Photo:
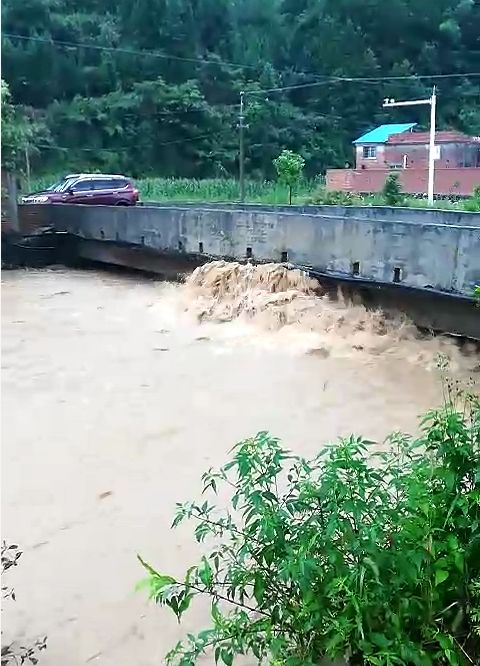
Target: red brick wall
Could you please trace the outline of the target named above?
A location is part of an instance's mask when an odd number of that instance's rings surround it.
[[[327,190],[349,191],[363,193],[375,193],[381,191],[388,175],[393,170],[378,169],[367,169],[345,170],[335,169],[327,170],[326,184]],[[442,195],[454,194],[461,195],[471,195],[475,187],[480,185],[480,168],[435,168],[435,193]],[[403,191],[410,194],[422,194],[427,192],[428,169],[421,169],[407,168],[393,171],[398,174]]]
[[[406,154],[408,168],[422,169],[428,167],[428,143],[411,143],[389,143],[376,145],[376,158],[363,158],[363,145],[355,146],[356,169],[380,169],[388,167],[392,164],[403,165],[403,159]],[[475,167],[476,164],[480,164],[479,157],[479,143],[473,142],[468,144],[464,143],[445,142],[436,144],[440,152],[440,159],[436,160],[436,167],[441,168],[454,168]]]
[[[428,166],[429,153],[427,145],[406,145],[402,146],[392,145],[386,145],[385,158],[386,164],[383,165],[384,167],[393,164],[398,164],[403,165],[404,154],[407,156],[407,167],[420,169],[429,167]],[[439,163],[436,160],[436,165]]]
[[[363,145],[355,146],[355,163],[357,169],[376,169],[384,167],[385,161],[385,145],[379,144],[375,146],[376,148],[376,158],[363,158]]]
[[[403,164],[403,157],[407,154],[407,167],[417,169],[428,168],[429,151],[427,144],[413,144],[393,145],[385,144],[385,164],[378,167],[387,166],[391,164]],[[440,159],[436,160],[436,168],[454,168],[463,167],[466,159],[466,151],[471,147],[464,144],[445,143],[447,144],[437,144],[437,147],[440,151]]]

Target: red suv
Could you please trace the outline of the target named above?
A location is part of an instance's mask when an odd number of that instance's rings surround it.
[[[130,180],[124,176],[120,175],[90,174],[71,174],[66,176],[60,181],[42,191],[23,196],[21,202],[25,204],[58,203],[92,204],[97,205],[118,205],[127,206],[134,205],[138,202],[139,196],[138,190],[134,187]]]

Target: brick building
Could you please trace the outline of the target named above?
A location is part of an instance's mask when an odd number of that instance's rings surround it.
[[[399,178],[405,192],[415,194],[424,194],[427,178],[429,151],[429,132],[414,132],[415,123],[381,125],[355,140],[355,169],[331,170],[327,171],[327,189],[344,190],[363,193],[373,193],[381,190],[388,174],[392,170],[399,170]],[[435,193],[442,195],[457,194],[463,196],[471,194],[475,186],[480,184],[480,138],[469,136],[457,131],[437,131],[435,138]]]

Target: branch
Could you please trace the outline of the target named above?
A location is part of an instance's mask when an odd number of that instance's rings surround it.
[[[229,598],[214,591],[210,591],[199,587],[190,583],[180,582],[173,578],[172,578],[170,584],[179,586],[187,589],[191,589],[202,594],[207,594],[219,600],[227,602],[231,604],[264,616],[272,620],[271,615],[262,610],[245,604]],[[158,572],[138,554],[137,557],[144,568],[153,576],[161,578],[161,574]]]

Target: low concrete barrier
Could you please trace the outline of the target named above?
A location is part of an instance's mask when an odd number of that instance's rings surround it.
[[[396,283],[414,288],[428,288],[471,297],[474,286],[480,282],[480,216],[454,213],[462,223],[438,223],[450,215],[443,212],[392,208],[362,209],[335,207],[317,207],[315,213],[264,207],[206,206],[117,207],[61,205],[49,206],[49,215],[55,230],[68,232],[81,238],[122,243],[168,253],[197,254],[241,260],[250,257],[259,261],[289,261],[334,276],[350,276],[380,284]]]
[[[141,206],[150,207],[171,208],[172,206],[190,209],[225,210],[255,211],[291,214],[295,213],[311,215],[326,215],[330,217],[352,217],[364,220],[390,221],[429,224],[436,224],[460,226],[475,226],[480,227],[480,214],[471,212],[403,207],[371,206],[310,205],[299,206],[295,205],[269,205],[261,204],[182,202],[173,204],[162,202],[144,202]]]

